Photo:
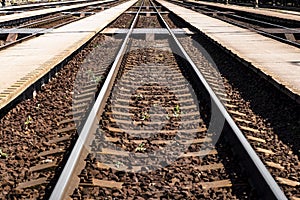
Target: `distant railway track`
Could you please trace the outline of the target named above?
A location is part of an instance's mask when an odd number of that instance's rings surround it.
[[[65,10],[65,12],[61,13],[50,14],[37,17],[36,19],[30,19],[23,21],[16,20],[16,22],[10,22],[10,26],[2,26],[0,31],[0,35],[2,39],[0,46],[0,50],[5,49],[19,43],[38,36],[54,29],[73,22],[84,18],[95,13],[100,12],[105,9],[120,3],[123,1],[116,2],[100,3],[98,5],[81,7],[77,9]]]
[[[176,4],[192,9],[196,11],[216,18],[232,24],[240,27],[252,30],[258,33],[263,35],[277,40],[300,48],[300,35],[299,22],[294,22],[294,23],[286,21],[287,22],[276,22],[276,19],[272,19],[271,17],[258,17],[254,14],[247,13],[243,12],[239,12],[229,9],[219,8],[216,6],[211,6],[203,5],[194,2],[184,1],[170,1]]]
[[[255,1],[249,0],[243,1],[229,0],[228,2],[229,4],[245,6],[253,7],[267,8],[285,10],[300,11],[300,2],[298,1],[290,1],[288,0],[283,2],[283,1],[276,0],[274,1],[262,0],[258,0],[258,4],[257,5]]]
[[[15,26],[28,21],[33,20],[44,17],[48,15],[53,15],[53,14],[73,12],[79,10],[90,9],[92,8],[97,10],[98,6],[104,3],[108,4],[112,4],[116,1],[110,0],[112,1],[105,1],[107,2],[99,1],[95,1],[87,3],[83,3],[72,5],[64,6],[56,8],[52,8],[42,9],[31,11],[27,11],[23,13],[18,13],[1,17],[0,20],[0,26],[2,27],[11,26]]]
[[[34,10],[50,8],[62,6],[72,5],[77,4],[83,3],[87,3],[89,1],[84,0],[80,0],[78,1],[63,1],[55,2],[37,3],[30,3],[26,5],[16,5],[8,6],[0,8],[0,14],[3,15],[8,15],[26,11],[30,11]]]
[[[5,134],[11,131],[8,127],[17,125],[13,134],[18,144],[10,148],[11,143],[1,144],[1,150],[7,153],[7,161],[1,170],[5,170],[14,171],[14,173],[5,175],[2,184],[4,188],[0,192],[0,198],[5,198],[14,197],[19,199],[34,198],[47,198],[52,185],[51,180],[55,180],[57,171],[63,165],[64,159],[78,136],[76,130],[81,124],[74,124],[74,120],[83,120],[91,102],[94,100],[94,94],[86,95],[84,99],[79,99],[82,103],[86,103],[86,106],[80,105],[81,112],[75,113],[72,109],[72,99],[73,87],[80,64],[96,45],[102,45],[104,52],[112,52],[112,49],[118,47],[118,41],[112,41],[106,38],[102,35],[97,35],[89,44],[72,58],[60,71],[53,75],[49,82],[41,87],[41,91],[39,91],[33,99],[22,102],[12,109],[6,116],[1,119],[1,142],[6,141],[12,134]],[[104,59],[99,61],[99,65],[104,67],[101,69],[97,68],[97,74],[106,77],[106,70],[113,58],[113,55],[100,54]],[[96,92],[98,83],[88,85],[93,89],[88,92]],[[15,160],[22,158],[21,164],[12,169],[10,168],[16,164]],[[6,122],[12,122],[12,118],[18,119],[18,124],[14,125]],[[30,155],[26,154],[26,147],[30,149]],[[31,137],[31,139],[23,140],[27,137]],[[27,163],[28,159],[30,159],[31,163]],[[1,156],[1,165],[3,160]]]

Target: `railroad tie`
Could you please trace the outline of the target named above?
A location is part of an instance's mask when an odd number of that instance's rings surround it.
[[[280,177],[276,177],[276,180],[279,181],[280,184],[282,184],[294,187],[299,186],[300,186],[300,182],[292,180],[285,178]]]
[[[201,182],[200,184],[204,190],[205,189],[216,188],[231,187],[232,185],[231,181],[228,179],[224,180],[222,180],[210,182]]]
[[[43,184],[47,184],[48,182],[47,183],[47,178],[40,178],[38,179],[37,179],[21,183],[18,184],[16,188],[18,190],[28,188],[35,187]]]

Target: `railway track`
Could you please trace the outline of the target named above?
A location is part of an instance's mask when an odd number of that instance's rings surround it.
[[[99,198],[171,198],[215,199],[220,198],[232,199],[259,198],[296,199],[300,197],[298,191],[299,161],[295,152],[281,140],[265,121],[252,111],[249,105],[226,77],[226,69],[220,74],[207,55],[193,44],[204,39],[191,31],[178,30],[177,21],[165,9],[147,1],[140,1],[102,32],[109,36],[99,35],[60,72],[32,99],[23,102],[1,119],[1,160],[5,160],[0,169],[3,175],[3,188],[0,192],[0,198],[43,198],[58,199],[70,196],[74,199]],[[209,120],[216,115],[227,122],[218,143],[216,139],[221,133],[224,124]],[[8,145],[6,141],[13,140],[14,145],[25,138],[29,141],[15,147]],[[229,65],[233,62],[226,57],[221,63],[230,60]],[[200,84],[201,79],[210,90]],[[180,28],[186,27],[185,23],[180,23]],[[228,112],[221,108],[223,103]],[[176,39],[183,48],[177,45]],[[10,122],[19,119],[15,124]],[[207,49],[215,49],[206,45]],[[261,162],[254,152],[260,156]],[[52,104],[51,98],[57,103]],[[158,11],[163,14],[154,14]],[[186,37],[185,33],[192,34]],[[111,28],[124,28],[115,30]],[[57,94],[52,91],[57,89]]]
[[[275,90],[266,79],[260,77],[247,66],[243,66],[238,60],[231,62],[236,59],[229,52],[226,56],[222,53],[225,50],[203,35],[199,36],[194,35],[191,40],[189,37],[180,39],[181,42],[201,71],[213,89],[218,92],[218,83],[222,78],[227,96],[224,104],[228,111],[253,147],[277,181],[284,192],[291,199],[296,199],[300,196],[298,190],[300,184],[297,177],[299,176],[299,132],[297,127],[299,127],[299,105],[288,97]],[[199,41],[212,57],[218,67],[216,72],[216,67],[201,64],[198,60],[206,54],[196,54],[195,42],[193,40]],[[269,101],[271,92],[274,96],[272,102]],[[217,79],[211,76],[216,73],[219,74]],[[286,110],[295,110],[295,113],[291,114]],[[174,21],[181,21],[175,17]],[[240,74],[248,74],[242,76]],[[285,124],[289,124],[288,128]]]
[[[1,172],[10,171],[2,176],[3,180],[2,184],[3,188],[0,191],[0,198],[6,199],[13,198],[21,199],[34,198],[47,198],[52,188],[52,179],[55,180],[61,166],[63,166],[65,155],[69,151],[78,136],[75,121],[85,117],[84,113],[88,112],[88,104],[94,99],[94,95],[90,96],[86,95],[84,99],[79,99],[82,104],[87,104],[85,107],[81,105],[80,109],[77,113],[72,110],[77,108],[72,106],[72,101],[76,102],[76,99],[73,100],[73,85],[76,79],[76,75],[79,71],[80,65],[88,55],[92,52],[96,45],[100,45],[103,51],[103,57],[108,58],[98,62],[99,66],[103,66],[103,69],[97,69],[97,73],[101,73],[105,77],[105,70],[111,61],[107,55],[112,52],[112,47],[118,48],[118,41],[115,41],[101,35],[97,35],[87,46],[70,61],[46,84],[42,86],[41,91],[37,93],[33,99],[24,101],[18,105],[4,117],[1,120],[1,150],[7,154],[7,157],[1,157]],[[89,89],[96,92],[98,83],[89,85]],[[14,121],[14,117],[19,123],[12,124],[8,122]],[[92,68],[87,70],[93,70]]]
[[[22,5],[16,6],[16,5],[4,7],[0,8],[0,15],[9,15],[26,11],[29,11],[43,9],[57,7],[71,5],[83,3],[87,3],[89,1],[82,0],[78,0],[80,1],[65,1],[55,2],[37,3],[30,3],[26,5]]]
[[[198,80],[202,81],[213,102],[211,107],[217,106],[217,113],[226,119],[226,124],[231,128],[232,140],[240,143],[232,145],[238,155],[237,149],[244,149],[240,156],[246,158],[248,166],[243,169],[252,181],[260,185],[260,189],[256,188],[259,196],[282,199],[286,197],[225,109],[219,99],[227,100],[225,94],[217,90],[223,89],[215,82],[216,87],[212,89],[176,37],[154,5],[143,4],[139,8],[117,56],[86,121],[82,128],[77,141],[59,180],[52,193],[50,199],[62,199],[71,195],[74,199],[89,198],[94,198],[99,195],[114,198],[139,196],[143,198],[182,198],[186,197],[209,198],[223,197],[226,192],[228,198],[254,197],[258,194],[251,192],[251,186],[244,180],[238,162],[234,162],[233,157],[229,158],[230,152],[221,142],[214,148],[211,143],[218,134],[218,127],[212,133],[205,123],[209,115],[215,117],[213,113],[200,115],[200,111],[208,108],[198,108],[199,97],[194,99],[193,87],[187,87],[189,82],[183,81],[187,75],[191,79],[190,70],[182,68],[183,63],[191,65],[196,72]],[[157,21],[159,25],[152,19],[154,23],[142,22],[153,28],[158,28],[162,24],[169,32],[172,37],[154,42],[153,33],[145,31],[145,40],[136,39],[134,35],[134,28],[139,26],[139,20],[145,20],[138,15],[143,12],[143,8],[153,9],[157,12]],[[185,60],[169,53],[174,47]],[[226,158],[231,161],[232,166],[224,166]],[[243,192],[239,194],[235,192],[237,187]],[[230,111],[236,114],[240,112]],[[206,155],[204,159],[200,157]],[[165,125],[158,128],[161,124]]]
[[[192,53],[190,52],[195,52],[194,41],[189,38],[184,38],[180,40],[189,51],[195,61],[208,82],[216,92],[220,91],[218,81],[222,80],[225,90],[222,91],[226,94],[224,105],[231,116],[243,133],[251,145],[255,150],[285,193],[292,199],[299,196],[298,188],[299,184],[298,178],[299,174],[299,162],[298,158],[299,154],[299,145],[297,144],[299,140],[299,135],[296,127],[299,127],[299,120],[297,120],[298,114],[280,116],[280,113],[290,109],[299,110],[299,105],[287,98],[281,99],[282,94],[274,94],[275,102],[272,101],[272,105],[267,105],[263,103],[254,103],[260,99],[260,102],[267,102],[268,96],[271,87],[266,80],[261,80],[256,85],[257,79],[255,73],[248,69],[239,71],[241,67],[239,63],[227,61],[233,59],[230,55],[222,57],[217,63],[218,66],[225,66],[222,68],[217,68],[221,71],[217,71],[213,66],[203,66],[196,61],[204,55]],[[217,61],[222,50],[217,50],[216,45],[207,43],[204,48],[212,50],[213,59]],[[205,37],[199,37],[196,41],[204,41]],[[247,77],[241,78],[240,73],[248,74]],[[222,72],[219,76],[213,76],[213,74]],[[258,93],[257,88],[263,88]],[[283,105],[279,101],[288,103]],[[253,86],[249,89],[249,84]],[[287,122],[290,126],[286,127]]]
[[[240,27],[252,30],[258,33],[263,35],[277,40],[300,48],[299,40],[300,41],[299,35],[300,35],[299,24],[300,23],[296,21],[292,22],[287,20],[285,21],[280,19],[266,18],[267,17],[247,13],[245,12],[238,12],[233,10],[215,7],[213,6],[205,6],[193,2],[185,1],[170,1],[176,4],[196,11],[210,16]]]
[[[69,11],[66,11],[62,13],[51,14],[37,17],[37,19],[27,20],[23,22],[17,22],[15,23],[11,22],[13,25],[6,26],[2,26],[0,32],[2,40],[0,40],[0,50],[5,49],[14,45],[22,42],[26,40],[31,39],[54,29],[62,26],[76,21],[101,11],[112,6],[122,3],[124,1],[120,1],[116,2],[109,2],[104,4],[100,2],[99,6],[95,5],[93,6],[89,6],[77,9],[73,9]]]
[[[33,20],[47,16],[59,13],[69,13],[78,10],[90,9],[92,8],[96,9],[104,3],[109,4],[111,4],[116,3],[113,0],[111,1],[102,2],[100,1],[95,1],[87,3],[83,3],[74,5],[70,5],[57,8],[53,8],[43,9],[33,11],[29,11],[22,13],[18,13],[13,15],[3,16],[1,17],[0,22],[1,27],[11,26],[15,26],[28,21]]]
[[[271,1],[257,1],[259,2],[253,1],[245,1],[239,2],[234,0],[232,1],[226,1],[226,4],[238,5],[241,6],[251,7],[258,8],[256,7],[263,8],[267,8],[271,10],[281,10],[280,12],[290,11],[297,11],[295,12],[289,12],[292,13],[300,12],[299,3],[295,2],[289,2]]]

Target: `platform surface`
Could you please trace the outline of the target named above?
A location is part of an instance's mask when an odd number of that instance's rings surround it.
[[[170,10],[215,41],[230,51],[251,64],[265,74],[269,76],[276,82],[298,98],[300,94],[300,49],[280,42],[261,35],[255,32],[235,26],[217,19],[199,13],[173,4],[162,0],[157,1]]]
[[[9,103],[13,99],[18,96],[37,80],[45,75],[50,70],[61,62],[90,39],[98,32],[104,28],[138,0],[131,0],[127,2],[103,11],[96,14],[70,24],[66,25],[33,39],[24,42],[4,50],[0,51],[0,101],[0,109]]]
[[[204,5],[216,6],[222,8],[232,9],[232,10],[248,12],[250,13],[263,15],[285,19],[300,21],[300,13],[295,11],[280,10],[276,9],[259,8],[255,8],[243,6],[229,4],[225,5],[225,4],[211,2],[199,1],[192,0],[188,0],[185,2],[189,2],[198,3]]]

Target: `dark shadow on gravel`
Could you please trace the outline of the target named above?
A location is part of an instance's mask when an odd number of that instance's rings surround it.
[[[193,39],[201,43],[214,60],[217,65],[219,70],[223,77],[225,77],[234,88],[237,89],[244,100],[250,103],[250,107],[254,113],[262,117],[267,125],[272,128],[277,135],[279,139],[292,148],[294,154],[300,156],[300,105],[298,104],[286,95],[281,92],[265,79],[260,77],[253,71],[237,61],[237,60],[230,56],[225,54],[220,48],[208,41],[203,35],[193,37]]]
[[[253,199],[259,199],[259,198],[255,189],[250,187],[249,186],[249,182],[247,173],[244,168],[239,165],[237,159],[238,159],[233,153],[230,145],[224,141],[225,140],[221,137],[215,147],[218,152],[218,154],[227,174],[229,175],[229,178],[233,185],[232,188],[232,193],[235,194],[238,199],[246,199],[244,198]],[[227,133],[223,133],[224,136]],[[256,187],[254,186],[252,185],[252,187]]]
[[[226,130],[229,130],[224,127],[220,137],[215,145],[215,149],[217,150],[220,161],[224,166],[225,172],[230,180],[232,184],[232,193],[239,199],[257,199],[257,194],[253,187],[249,184],[247,172],[240,165],[240,160],[233,154],[231,145],[225,142],[224,138],[227,134]],[[207,127],[212,126],[216,123],[211,117],[216,115],[211,114],[212,108],[212,103],[209,94],[196,76],[191,69],[191,67],[185,67],[181,69],[186,79],[189,80],[197,96],[199,103],[200,114]],[[178,55],[174,54],[175,57],[180,66],[189,66],[189,63]],[[206,159],[205,155],[202,159]]]
[[[290,147],[295,155],[300,156],[300,105],[298,104],[286,95],[281,92],[266,80],[262,78],[249,68],[238,62],[239,61],[227,54],[218,46],[210,41],[205,35],[201,34],[193,35],[192,39],[198,42],[205,48],[218,67],[218,69],[222,76],[229,80],[229,84],[239,91],[243,99],[249,103],[252,110],[255,114],[260,116],[265,120],[265,124],[272,128],[282,142]],[[199,32],[189,25],[180,18],[173,15],[169,16],[172,22],[179,27],[189,27],[196,32]]]

